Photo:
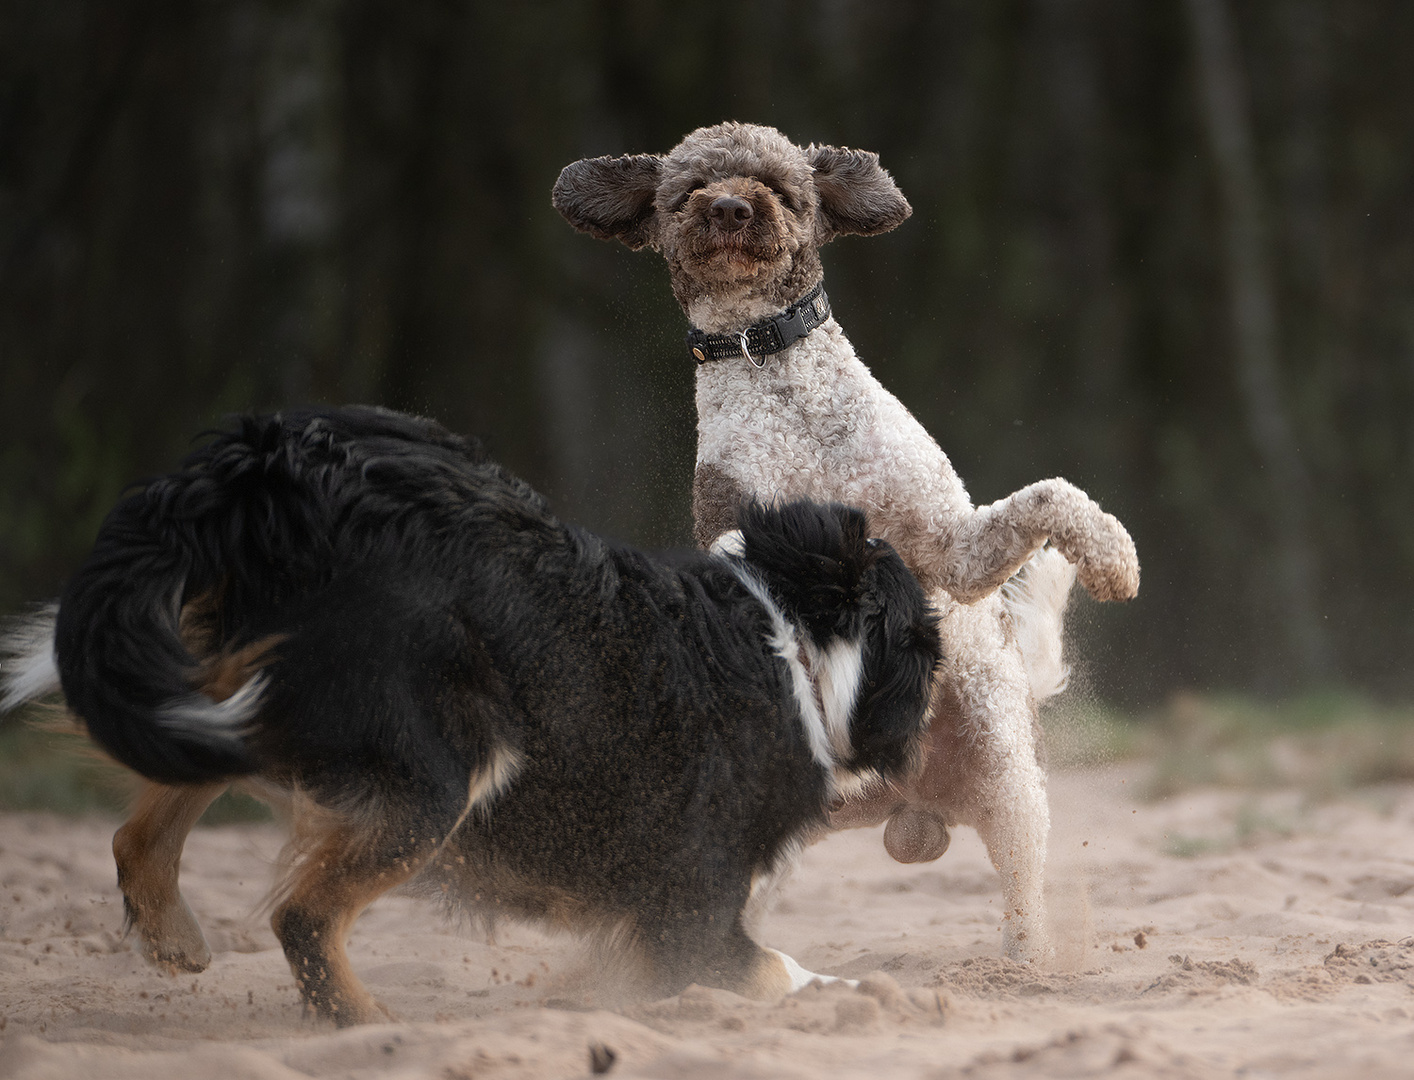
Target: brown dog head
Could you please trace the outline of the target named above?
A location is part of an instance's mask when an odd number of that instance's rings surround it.
[[[730,122],[695,130],[666,156],[644,154],[586,159],[565,167],[553,188],[552,203],[573,226],[602,239],[618,239],[635,250],[648,245],[661,252],[669,263],[674,294],[694,324],[710,332],[736,329],[789,306],[821,279],[818,247],[839,234],[872,235],[890,230],[907,218],[912,209],[874,153],[813,144],[801,149],[774,128]]]

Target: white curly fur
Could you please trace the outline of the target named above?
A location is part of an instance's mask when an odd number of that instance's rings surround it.
[[[962,482],[936,442],[899,401],[880,384],[859,359],[833,317],[812,334],[758,368],[747,362],[718,362],[699,366],[696,393],[699,427],[697,464],[719,466],[755,493],[836,499],[867,510],[875,532],[894,545],[927,588],[942,588],[963,603],[975,602],[998,589],[1049,539],[1064,556],[1078,563],[1083,582],[1098,599],[1124,599],[1137,592],[1139,562],[1124,527],[1080,490],[1060,478],[1037,482],[988,506],[974,508]],[[697,321],[711,301],[702,301],[688,314]]]
[[[1040,755],[1037,702],[1063,689],[1062,616],[1075,577],[1099,600],[1129,599],[1138,591],[1139,565],[1133,542],[1121,524],[1075,486],[1057,478],[1038,482],[988,506],[975,507],[938,443],[860,361],[838,323],[831,317],[806,337],[757,364],[744,358],[704,363],[697,368],[698,452],[694,499],[697,539],[707,547],[732,526],[732,509],[742,495],[843,501],[867,510],[873,531],[893,544],[933,597],[941,618],[945,658],[936,684],[928,756],[923,771],[911,785],[874,788],[843,805],[832,822],[838,827],[869,826],[902,814],[931,816],[939,827],[910,834],[932,836],[930,848],[910,847],[906,829],[884,831],[889,852],[904,862],[935,858],[946,848],[947,827],[961,823],[977,829],[1001,878],[1005,899],[1003,946],[1006,956],[1039,961],[1050,955],[1042,892],[1049,814]],[[729,122],[693,132],[668,155],[589,159],[566,167],[555,187],[554,204],[574,226],[594,235],[657,249],[668,262],[675,296],[694,325],[707,333],[733,333],[787,308],[822,279],[817,248],[837,234],[885,232],[909,216],[909,205],[872,153],[819,146],[798,147],[775,129]]]
[[[1068,684],[1070,670],[1062,655],[1063,623],[1070,592],[1077,571],[1056,549],[1047,547],[1040,550],[1009,580],[1002,586],[1001,595],[1011,617],[1034,697],[1040,702],[1062,692]]]

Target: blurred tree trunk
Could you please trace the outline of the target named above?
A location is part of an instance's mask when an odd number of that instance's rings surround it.
[[[1325,679],[1331,669],[1330,649],[1317,612],[1317,564],[1310,526],[1309,483],[1281,393],[1278,358],[1278,314],[1272,266],[1244,80],[1226,0],[1186,0],[1196,48],[1198,90],[1221,197],[1229,306],[1240,395],[1259,460],[1269,479],[1277,582],[1283,627],[1291,653],[1306,681]],[[1253,552],[1255,564],[1261,565],[1260,553]]]

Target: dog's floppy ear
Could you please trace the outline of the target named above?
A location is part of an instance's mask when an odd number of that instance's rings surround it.
[[[617,239],[636,251],[653,241],[654,200],[662,169],[662,159],[654,155],[641,154],[584,159],[563,168],[552,190],[552,203],[571,225],[600,239]]]
[[[788,617],[803,627],[817,645],[825,646],[831,637],[853,637],[862,617],[858,603],[860,583],[879,552],[868,541],[868,521],[863,511],[837,504],[821,505],[805,499],[769,506],[754,501],[744,504],[740,513],[741,550],[745,559],[759,572]]]
[[[819,199],[818,223],[821,243],[841,234],[873,235],[889,231],[903,222],[913,212],[910,205],[888,172],[880,166],[877,153],[812,144],[806,151]]]
[[[870,612],[864,646],[863,676],[850,731],[854,755],[850,767],[875,769],[886,776],[903,774],[913,767],[920,752],[919,736],[924,729],[933,675],[942,655],[938,621],[923,591],[896,552],[885,544],[868,580]]]

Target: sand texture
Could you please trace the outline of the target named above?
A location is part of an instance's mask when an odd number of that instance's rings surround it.
[[[188,844],[182,884],[214,951],[208,972],[172,978],[149,967],[122,934],[122,910],[109,848],[113,821],[15,814],[0,819],[0,1077],[267,1080],[319,1077],[551,1078],[589,1075],[594,1048],[612,1076],[676,1078],[977,1077],[1396,1077],[1414,1070],[1414,786],[1375,787],[1314,806],[1293,793],[1190,792],[1155,804],[1141,800],[1142,766],[1124,766],[1052,776],[1051,922],[1058,946],[1055,965],[1042,971],[999,959],[999,882],[974,834],[960,830],[950,851],[932,865],[902,866],[886,858],[878,830],[839,834],[808,850],[757,934],[814,970],[862,980],[858,988],[816,985],[780,1002],[760,1003],[700,987],[655,1003],[619,1000],[574,943],[521,927],[500,927],[494,940],[446,925],[432,905],[413,897],[386,896],[363,916],[349,945],[355,969],[399,1021],[343,1031],[306,1019],[261,906],[284,835],[275,825],[198,829]]]

